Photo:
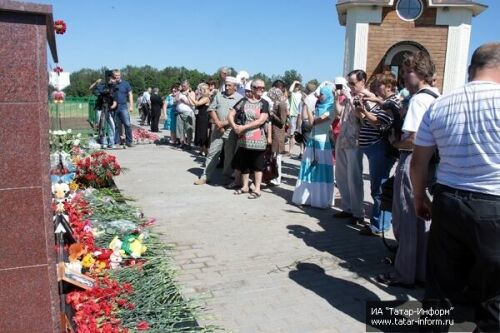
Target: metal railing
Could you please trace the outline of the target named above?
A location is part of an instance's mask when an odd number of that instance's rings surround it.
[[[58,104],[51,101],[49,103],[51,127],[52,130],[56,130],[71,129],[80,132],[87,132],[89,133],[93,131],[91,124],[95,124],[97,122],[95,109],[96,97],[66,97],[63,103]]]

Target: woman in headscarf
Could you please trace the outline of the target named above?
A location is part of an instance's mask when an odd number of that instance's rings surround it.
[[[272,142],[272,151],[275,157],[279,176],[271,181],[272,184],[278,186],[281,184],[281,166],[282,154],[285,153],[285,137],[286,135],[285,126],[287,118],[287,101],[281,89],[275,87],[270,89],[267,95],[272,102],[273,108],[270,110],[269,117],[271,121],[272,128],[271,132]]]
[[[331,86],[325,86],[320,89],[320,95],[318,99],[318,103],[314,112],[310,111],[308,117],[312,126],[311,132],[306,144],[304,155],[301,164],[299,175],[293,195],[292,202],[298,205],[308,205],[319,208],[327,208],[331,207],[333,203],[334,179],[334,173],[332,153],[332,147],[329,137],[330,126],[334,111],[333,107],[334,103],[333,91]]]

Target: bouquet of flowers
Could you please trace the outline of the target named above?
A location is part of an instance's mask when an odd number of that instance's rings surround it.
[[[119,175],[121,171],[121,168],[117,161],[115,156],[107,154],[105,151],[97,151],[79,160],[77,164],[76,180],[84,186],[97,188],[110,187],[113,183],[113,177]]]
[[[160,139],[158,135],[144,129],[140,128],[139,129],[135,129],[132,134],[134,143],[152,143]]]
[[[97,280],[97,284],[92,290],[86,291],[73,291],[66,295],[66,302],[76,311],[72,321],[77,325],[77,332],[88,333],[125,333],[130,331],[127,328],[123,327],[121,321],[117,316],[118,312],[123,309],[134,309],[136,305],[127,300],[129,294],[133,292],[132,284],[128,283],[121,284],[105,275],[104,277]],[[141,330],[139,326],[137,330]]]
[[[66,130],[61,130],[49,131],[49,137],[50,149],[52,152],[59,151],[67,152],[67,153],[71,152],[74,147],[79,147],[82,141],[82,137],[81,133],[74,134],[70,128]]]

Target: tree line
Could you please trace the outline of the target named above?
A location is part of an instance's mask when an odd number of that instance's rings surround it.
[[[174,85],[181,83],[184,80],[188,80],[192,87],[196,87],[199,83],[213,79],[218,81],[218,72],[210,74],[182,67],[167,67],[163,69],[157,69],[148,65],[139,67],[129,65],[121,69],[123,79],[128,81],[131,85],[135,95],[146,90],[149,87],[158,87],[162,95],[166,95]],[[84,68],[78,71],[71,73],[70,78],[71,85],[64,89],[67,96],[90,96],[89,86],[99,78],[104,79],[104,73],[107,68],[95,69]],[[289,87],[293,81],[297,80],[302,81],[302,76],[297,71],[293,70],[286,70],[283,74],[269,76],[263,73],[258,73],[252,76],[251,79],[262,79],[269,88],[274,81],[280,79]],[[236,76],[237,71],[230,67],[233,76]],[[317,79],[312,81],[317,83]]]

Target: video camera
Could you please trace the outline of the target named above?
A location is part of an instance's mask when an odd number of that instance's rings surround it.
[[[110,70],[106,70],[105,73],[105,77],[104,88],[103,88],[101,93],[104,94],[114,94],[116,84],[113,79],[113,72]]]
[[[98,112],[97,129],[99,136],[101,144],[105,135],[105,130],[107,119],[113,116],[109,114],[113,111],[111,108],[113,104],[114,100],[114,94],[116,89],[116,85],[113,79],[113,72],[109,70],[105,70],[105,81],[98,84],[96,88],[97,101],[96,102],[95,108]]]

